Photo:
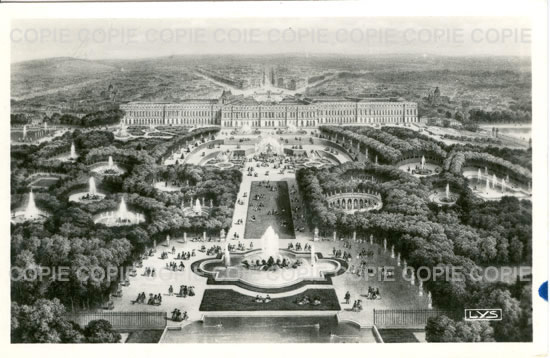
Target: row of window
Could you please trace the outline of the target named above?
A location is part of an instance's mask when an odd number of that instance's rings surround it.
[[[379,110],[367,109],[360,109],[358,110],[325,110],[302,112],[288,112],[289,118],[296,118],[296,115],[299,114],[298,118],[313,118],[317,115],[321,115],[325,116],[330,115],[337,116],[354,115],[358,114],[359,115],[403,115],[403,109],[389,109]],[[165,114],[169,117],[194,116],[211,116],[213,112],[211,111],[169,111]],[[223,110],[222,113],[222,118],[245,118],[253,118],[257,117],[258,113],[253,111],[241,112],[231,112]],[[151,111],[129,111],[128,114],[131,117],[150,117],[163,116],[163,111]],[[260,114],[262,118],[285,118],[286,112],[261,112]],[[405,109],[405,115],[417,115],[417,110],[415,109]]]
[[[401,117],[384,117],[380,118],[359,118],[355,119],[343,118],[323,118],[312,120],[303,120],[291,121],[279,120],[271,121],[249,120],[245,121],[235,120],[223,120],[222,123],[225,127],[241,126],[245,123],[255,127],[261,126],[261,122],[263,126],[280,127],[285,126],[289,123],[293,123],[299,126],[314,126],[318,124],[329,124],[378,123],[390,123],[413,122],[418,120],[414,117],[408,117],[404,119]],[[124,121],[128,124],[146,125],[153,124],[191,125],[202,124],[217,124],[215,119],[211,118],[169,118],[165,119],[157,118],[128,118]]]

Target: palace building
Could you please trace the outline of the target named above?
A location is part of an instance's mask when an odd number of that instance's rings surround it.
[[[253,129],[260,128],[285,128],[291,126],[298,128],[315,128],[321,125],[365,125],[393,123],[407,123],[418,122],[417,103],[390,98],[352,98],[348,99],[331,97],[310,98],[299,95],[277,99],[271,97],[270,91],[265,94],[255,93],[263,101],[258,101],[252,97],[238,96],[233,95],[228,91],[224,91],[219,99],[205,100],[185,100],[179,103],[160,103],[132,102],[123,104],[119,107],[126,112],[122,122],[127,125],[162,125],[185,126],[210,126],[217,125],[223,128],[237,128],[246,126]]]

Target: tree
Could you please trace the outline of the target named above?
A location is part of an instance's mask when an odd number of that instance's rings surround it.
[[[524,314],[520,306],[520,302],[512,296],[509,290],[505,289],[497,288],[491,285],[487,285],[483,290],[478,293],[479,300],[476,307],[485,307],[498,308],[502,309],[502,321],[494,321],[493,325],[495,338],[500,342],[521,342],[525,334],[520,328]]]
[[[488,322],[474,321],[461,321],[457,322],[444,315],[429,318],[426,327],[426,340],[429,342],[492,342],[494,341],[492,328]]]
[[[455,342],[456,332],[455,325],[453,320],[444,315],[440,315],[442,316],[432,317],[428,319],[425,331],[426,331],[426,340],[429,342]]]
[[[84,334],[86,338],[86,343],[119,343],[121,339],[121,335],[113,330],[111,323],[106,320],[101,319],[97,320],[90,321],[88,325],[84,328]]]
[[[32,305],[19,305],[16,303],[12,303],[11,312],[11,339],[13,343],[78,343],[82,341],[83,337],[78,326],[64,318],[65,309],[58,299],[49,300],[45,299],[39,299]]]

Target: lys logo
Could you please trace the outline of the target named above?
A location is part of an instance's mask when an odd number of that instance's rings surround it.
[[[498,321],[502,320],[502,309],[465,309],[465,320],[470,321]]]

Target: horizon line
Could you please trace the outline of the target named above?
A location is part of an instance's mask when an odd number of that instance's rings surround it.
[[[500,54],[481,54],[459,55],[432,54],[428,53],[401,53],[359,54],[346,54],[327,52],[328,53],[316,52],[306,54],[295,52],[290,52],[286,53],[280,52],[276,53],[247,54],[239,53],[214,53],[192,54],[177,54],[147,57],[127,58],[85,58],[69,56],[54,56],[15,61],[10,63],[10,65],[43,60],[64,59],[68,59],[88,61],[130,61],[149,60],[176,57],[190,57],[213,56],[253,57],[292,56],[302,57],[306,58],[311,56],[320,57],[346,57],[350,58],[359,57],[381,57],[404,56],[418,57],[461,58],[508,58],[531,59],[531,53],[514,55]]]

